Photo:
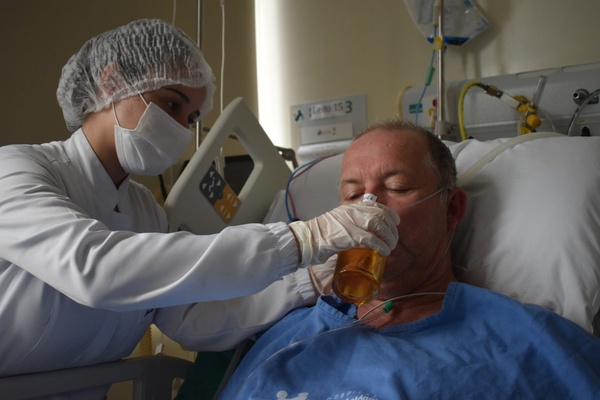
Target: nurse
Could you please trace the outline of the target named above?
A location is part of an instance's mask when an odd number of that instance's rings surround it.
[[[36,145],[10,145],[0,149],[0,376],[93,364],[118,359],[129,355],[152,321],[174,339],[197,350],[225,348],[266,327],[293,308],[314,301],[320,279],[329,279],[329,273],[309,274],[305,266],[323,262],[338,251],[363,244],[388,255],[397,242],[397,216],[384,207],[343,206],[307,222],[260,224],[229,227],[216,235],[200,236],[185,232],[168,233],[167,216],[148,189],[129,179],[130,174],[157,175],[176,162],[193,136],[187,128],[210,111],[215,87],[211,70],[195,44],[180,30],[159,20],[139,20],[90,39],[64,66],[56,94],[71,136],[65,140]]]

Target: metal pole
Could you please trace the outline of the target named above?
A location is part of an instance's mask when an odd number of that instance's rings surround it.
[[[438,58],[438,76],[437,99],[437,111],[435,129],[435,133],[440,139],[455,141],[457,140],[456,135],[453,134],[451,124],[445,120],[446,115],[445,108],[446,99],[445,94],[445,80],[444,65],[445,45],[443,19],[444,19],[444,4],[443,0],[437,0],[435,7],[438,7],[437,12],[437,37],[435,38],[436,42]]]
[[[197,0],[197,6],[196,29],[196,40],[198,48],[202,49],[202,0]],[[202,131],[202,122],[198,121],[195,126],[196,136],[196,150],[199,147],[202,139],[201,137]]]
[[[443,0],[438,0],[440,8],[438,14],[438,37],[440,41],[438,44],[438,76],[437,99],[437,122],[444,122],[444,114],[445,100],[444,95],[445,91],[444,72],[444,38],[443,15],[444,13]]]

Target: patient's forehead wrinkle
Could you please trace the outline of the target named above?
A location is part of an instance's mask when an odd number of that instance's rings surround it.
[[[388,169],[384,169],[381,171],[376,171],[374,176],[383,181],[393,177],[399,177],[415,175],[415,170],[410,169],[397,166],[393,166]],[[365,178],[361,177],[358,177],[351,175],[353,176],[343,176],[340,180],[340,185],[348,185],[361,184]]]

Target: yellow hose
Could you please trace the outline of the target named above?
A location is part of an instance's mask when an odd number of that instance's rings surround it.
[[[482,87],[482,83],[473,81],[474,82],[469,82],[463,86],[460,94],[458,108],[459,127],[461,136],[461,140],[465,141],[468,137],[467,136],[464,120],[464,99],[467,92],[471,87],[476,86]]]

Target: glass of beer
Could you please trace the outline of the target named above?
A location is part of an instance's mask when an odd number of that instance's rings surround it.
[[[353,304],[360,305],[378,296],[379,290],[385,267],[386,257],[382,255],[375,250],[368,248],[353,248],[339,253],[333,278],[332,287],[335,293],[340,299]]]

